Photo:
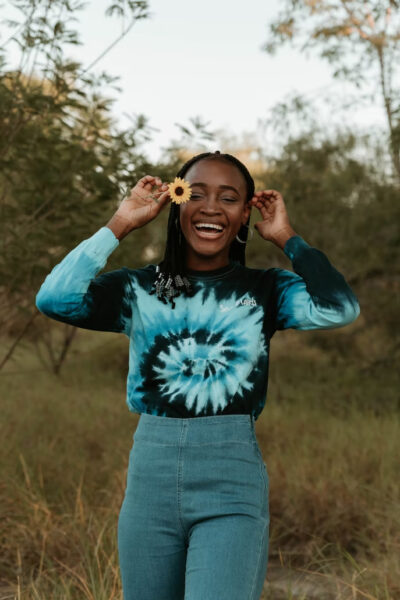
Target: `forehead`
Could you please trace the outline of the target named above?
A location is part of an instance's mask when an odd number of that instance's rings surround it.
[[[235,165],[219,160],[200,160],[189,168],[184,177],[189,183],[200,181],[206,183],[211,186],[226,185],[233,185],[239,192],[246,193],[246,181],[243,175]]]

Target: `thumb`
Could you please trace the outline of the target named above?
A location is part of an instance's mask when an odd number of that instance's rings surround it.
[[[166,191],[162,193],[158,199],[158,204],[160,211],[168,202],[169,199],[170,201],[169,191],[170,190],[166,190]]]

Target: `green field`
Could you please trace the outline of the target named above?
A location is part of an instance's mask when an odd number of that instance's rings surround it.
[[[400,597],[400,418],[395,408],[399,379],[383,365],[371,371],[358,371],[354,365],[331,360],[329,355],[308,346],[302,332],[278,332],[271,343],[270,377],[267,404],[256,424],[257,435],[270,476],[271,535],[270,552],[271,575],[267,577],[265,598],[325,598],[394,600]],[[59,378],[42,369],[34,347],[26,343],[0,373],[1,417],[1,499],[0,598],[36,600],[77,599],[107,600],[122,599],[117,558],[116,529],[118,514],[123,497],[128,456],[139,415],[129,413],[125,403],[128,339],[115,334],[79,330]],[[290,574],[302,575],[308,586],[291,589]],[[273,588],[276,572],[287,576],[287,587]],[[3,356],[12,340],[3,341],[0,347]]]

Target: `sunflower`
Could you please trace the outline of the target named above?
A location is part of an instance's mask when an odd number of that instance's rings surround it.
[[[178,204],[185,203],[190,199],[192,191],[188,182],[183,179],[179,177],[175,177],[174,182],[168,184],[169,192],[172,201]]]

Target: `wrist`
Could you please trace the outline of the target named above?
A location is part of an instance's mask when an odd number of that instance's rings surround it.
[[[275,234],[271,240],[273,243],[283,250],[286,243],[288,239],[289,239],[297,234],[294,229],[290,226],[289,226],[282,229]]]
[[[125,219],[116,213],[111,217],[111,218],[106,225],[112,231],[119,241],[120,241],[134,229],[129,222]]]

